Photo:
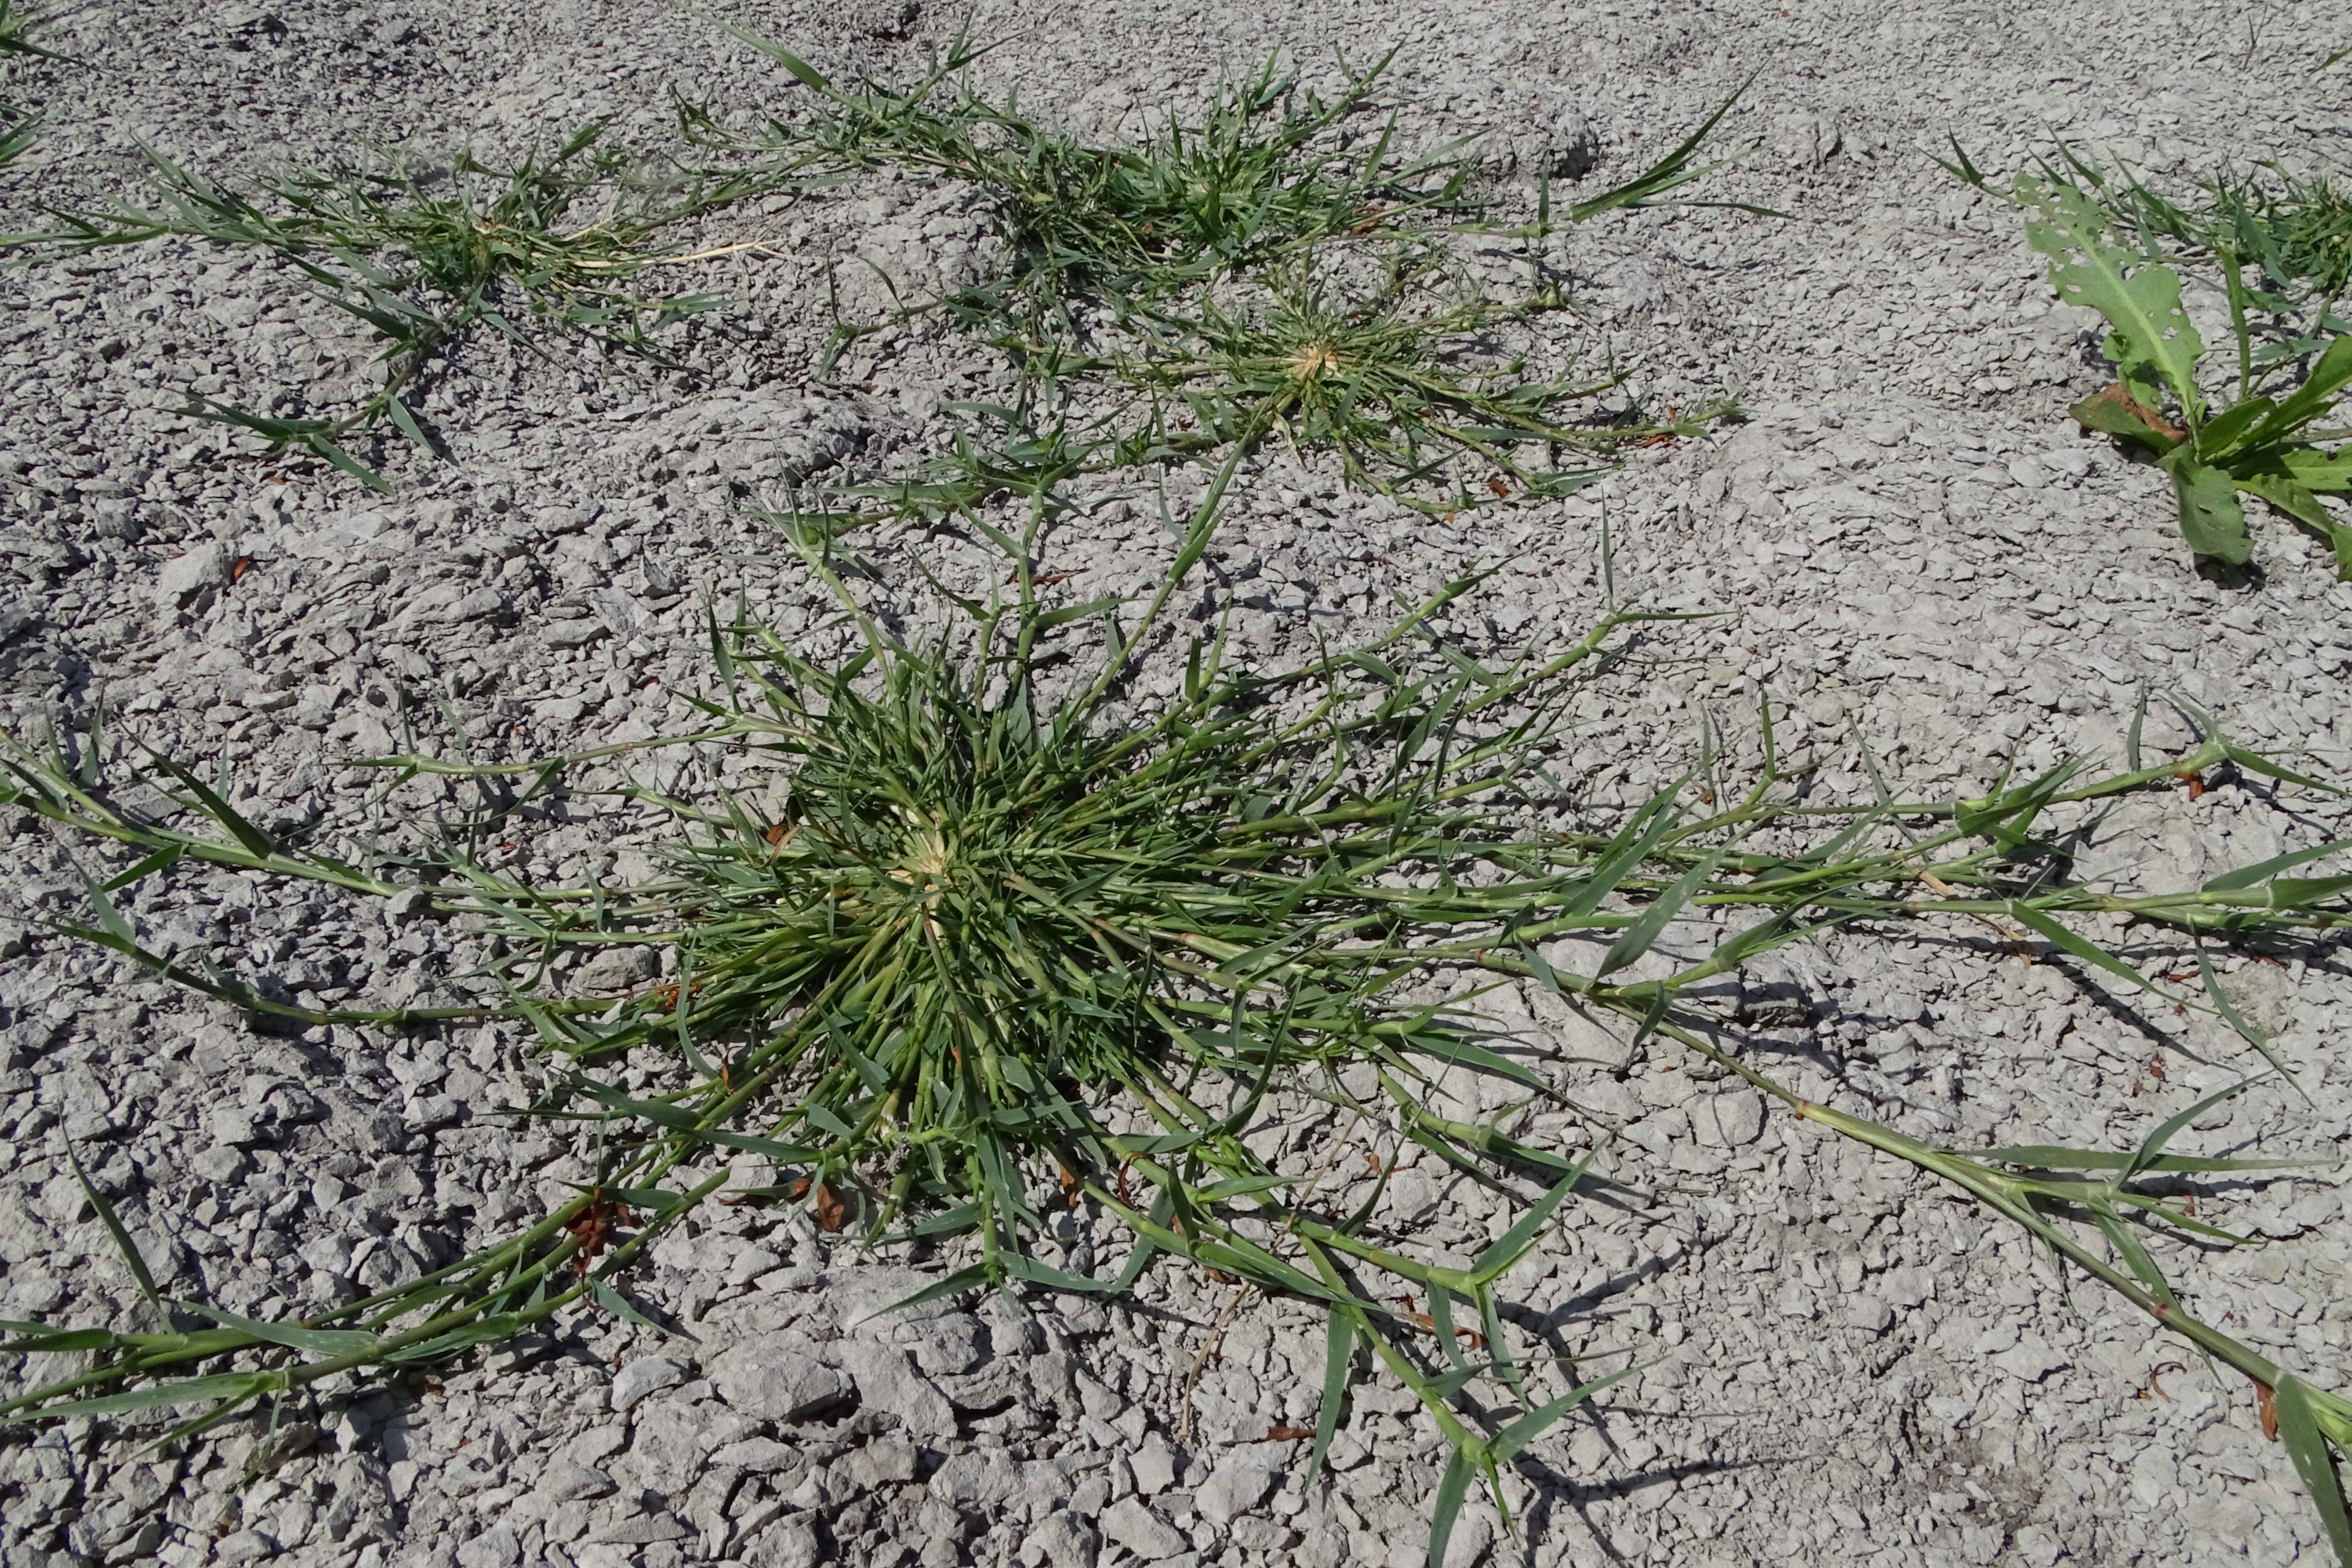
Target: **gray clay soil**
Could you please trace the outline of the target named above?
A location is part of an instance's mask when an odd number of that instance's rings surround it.
[[[2066,135],[2180,178],[2248,148],[2341,159],[2349,5],[2057,0],[1177,5],[1097,0],[973,23],[1019,34],[982,72],[1038,111],[1112,137],[1283,46],[1305,65],[1402,46],[1389,91],[1416,135],[1492,129],[1599,153],[1595,180],[1640,168],[1756,72],[1722,139],[1745,160],[1710,187],[1797,216],[1699,208],[1623,217],[1570,235],[1594,363],[1614,359],[1662,405],[1735,394],[1753,420],[1636,459],[1577,497],[1435,521],[1350,493],[1286,455],[1252,468],[1214,553],[1252,657],[1278,660],[1475,564],[1496,568],[1452,624],[1500,637],[1586,624],[1601,605],[1597,528],[1609,516],[1619,586],[1653,603],[1723,611],[1580,700],[1581,763],[1599,798],[1637,801],[1681,768],[1706,714],[1750,759],[1759,691],[1786,707],[1781,739],[1858,794],[1857,731],[1909,791],[1980,786],[2008,753],[2116,752],[2141,684],[2201,703],[2247,742],[2352,772],[2352,600],[2317,546],[2259,519],[2257,574],[2201,577],[2176,539],[2158,477],[2079,437],[2062,410],[2104,379],[2088,314],[2055,306],[2013,215],[1936,169],[1948,132],[1998,170]],[[0,665],[12,729],[108,700],[122,731],[205,767],[230,758],[270,820],[363,821],[372,778],[350,762],[450,734],[520,757],[667,730],[703,679],[702,613],[739,594],[788,636],[816,613],[813,585],[740,503],[783,473],[872,474],[940,438],[941,401],[991,391],[1001,373],[965,342],[919,329],[867,340],[818,384],[828,261],[866,257],[917,295],[978,266],[983,226],[966,196],[880,178],[719,220],[711,237],[765,239],[690,279],[736,301],[674,339],[691,375],[557,342],[544,359],[478,342],[433,394],[450,461],[391,451],[389,499],[317,462],[267,461],[177,413],[186,395],[360,385],[367,344],[263,263],[184,242],[0,270]],[[1273,1428],[1313,1424],[1324,1352],[1307,1313],[1251,1299],[1186,1390],[1229,1289],[1162,1269],[1132,1304],[980,1300],[867,1322],[919,1277],[769,1210],[721,1208],[662,1243],[636,1283],[698,1335],[670,1342],[599,1316],[441,1373],[346,1393],[163,1453],[89,1421],[0,1436],[0,1563],[436,1564],[1419,1564],[1442,1450],[1393,1385],[1362,1384],[1323,1483]],[[1659,1363],[1543,1440],[1512,1479],[1516,1534],[1475,1503],[1449,1563],[2320,1563],[2318,1528],[2246,1389],[2088,1288],[2063,1301],[2026,1240],[1908,1173],[1655,1054],[1505,996],[1557,1045],[1562,1085],[1623,1127],[1604,1158],[1612,1179],[1512,1281],[1523,1325],[1578,1354],[1625,1350]],[[70,1138],[172,1295],[288,1317],[429,1268],[561,1194],[588,1169],[561,1130],[499,1118],[541,1070],[515,1029],[268,1031],[47,930],[85,906],[68,848],[27,816],[0,828],[0,1317],[123,1321],[137,1298],[65,1158]],[[12,65],[11,95],[47,113],[43,143],[0,178],[0,229],[37,226],[37,205],[127,190],[140,139],[215,173],[340,155],[368,141],[512,151],[600,115],[634,141],[667,138],[672,91],[743,108],[787,102],[782,74],[687,10],[551,1],[152,5],[53,5],[37,37],[87,66]],[[1748,978],[1749,1033],[1799,1089],[1948,1144],[2125,1142],[2242,1070],[2221,1038],[1959,933],[1948,941],[1834,940]],[[193,875],[159,881],[128,910],[149,938],[330,1002],[450,994],[473,963],[468,933],[369,906]],[[2229,1221],[2266,1242],[2190,1264],[2204,1314],[2321,1380],[2352,1363],[2342,1190],[2328,1168],[2225,1194]],[[2238,974],[2321,1109],[2258,1089],[2200,1120],[2194,1148],[2333,1156],[2346,1138],[2342,975],[2299,964]],[[2112,823],[2100,864],[2166,886],[2324,837],[2319,797],[2233,784],[2146,800]],[[717,5],[829,68],[908,69],[963,19],[930,4]],[[1154,513],[1105,492],[1049,549],[1087,595],[1148,584],[1171,552]],[[1432,1247],[1480,1246],[1487,1212],[1441,1169],[1412,1167],[1390,1199]],[[642,853],[581,830],[532,847],[543,868],[627,876]],[[2158,701],[2149,744],[2188,735]]]

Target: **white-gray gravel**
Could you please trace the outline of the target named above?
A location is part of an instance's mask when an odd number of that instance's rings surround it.
[[[1661,404],[1738,393],[1754,422],[1640,460],[1571,500],[1433,524],[1281,462],[1251,475],[1216,556],[1268,658],[1478,564],[1507,561],[1453,625],[1508,637],[1584,624],[1601,605],[1597,528],[1609,518],[1618,584],[1655,602],[1727,611],[1652,642],[1660,661],[1582,698],[1580,755],[1596,799],[1636,800],[1680,771],[1705,712],[1752,759],[1758,692],[1788,705],[1780,739],[1858,795],[1857,727],[1904,788],[1937,794],[2076,750],[2116,754],[2141,683],[2200,703],[2246,742],[2346,772],[2352,601],[2318,549],[2273,517],[2254,521],[2259,574],[2223,584],[2190,569],[2155,476],[2077,437],[2063,408],[2101,381],[2091,320],[2053,304],[2012,216],[1934,168],[1948,132],[1991,169],[2069,135],[2182,178],[2246,149],[2307,162],[2341,149],[2343,88],[2312,68],[2352,36],[2352,5],[1638,3],[1174,6],[1108,0],[1045,19],[984,67],[1030,101],[1113,133],[1286,44],[1305,62],[1402,44],[1392,87],[1415,133],[1496,128],[1519,165],[1622,177],[1758,73],[1724,137],[1751,154],[1711,189],[1795,213],[1787,223],[1706,207],[1619,219],[1566,242],[1597,316],[1590,358],[1628,364]],[[228,758],[264,824],[366,820],[366,757],[449,732],[521,756],[670,728],[699,679],[702,604],[736,594],[793,635],[817,601],[740,502],[783,470],[867,473],[939,433],[938,404],[996,384],[962,345],[914,331],[869,339],[817,386],[828,258],[865,255],[918,294],[980,263],[970,200],[876,179],[831,200],[727,221],[773,243],[680,279],[742,301],[685,340],[697,380],[560,344],[546,361],[478,343],[429,397],[455,461],[391,454],[392,500],[316,464],[261,463],[174,412],[188,390],[228,398],[362,384],[368,345],[258,262],[178,243],[0,271],[0,673],[14,727],[106,700],[122,730],[205,768]],[[791,1567],[817,1563],[1418,1564],[1439,1454],[1408,1397],[1366,1383],[1322,1485],[1271,1428],[1313,1425],[1323,1347],[1310,1315],[1278,1302],[1239,1310],[1182,1414],[1180,1384],[1229,1292],[1163,1271],[1132,1308],[997,1300],[871,1321],[916,1279],[776,1214],[740,1207],[663,1242],[639,1285],[697,1336],[669,1341],[591,1318],[452,1373],[366,1390],[160,1456],[84,1422],[0,1437],[0,1562]],[[1464,1518],[1450,1563],[2318,1563],[2317,1527],[2250,1394],[2086,1287],[2063,1304],[2026,1240],[1918,1178],[1529,997],[1499,1001],[1562,1047],[1562,1088],[1621,1127],[1597,1197],[1511,1281],[1527,1327],[1564,1354],[1664,1357],[1511,1478],[1515,1536],[1482,1504]],[[136,1297],[64,1160],[71,1139],[168,1290],[254,1314],[292,1314],[434,1268],[589,1173],[566,1139],[496,1115],[538,1082],[513,1031],[267,1033],[45,930],[82,905],[68,847],[23,820],[0,825],[0,1317],[131,1322]],[[141,137],[209,170],[345,153],[364,140],[509,150],[599,113],[640,141],[666,135],[669,90],[740,106],[781,102],[778,75],[684,10],[292,0],[191,10],[101,1],[49,16],[37,37],[91,64],[8,66],[11,92],[50,116],[45,143],[0,179],[0,228],[34,226],[37,203],[124,188]],[[1955,1145],[2128,1141],[2243,1067],[2210,1032],[1970,943],[1839,937],[1748,979],[1747,1026],[1799,1089]],[[130,902],[146,938],[324,1001],[454,997],[478,954],[468,934],[391,910],[182,872]],[[2332,1170],[2227,1194],[2220,1207],[2267,1245],[2179,1262],[2205,1315],[2325,1383],[2347,1363],[2347,1221]],[[2200,1119],[2198,1148],[2335,1153],[2344,1142],[2343,976],[2304,964],[2233,975],[2323,1109],[2267,1087]],[[2234,784],[2116,813],[2086,864],[2169,887],[2325,836],[2324,803]],[[728,5],[827,68],[908,66],[959,22],[941,6]],[[1075,595],[1147,583],[1169,553],[1155,521],[1114,501],[1053,542]],[[1490,1202],[1426,1166],[1391,1189],[1430,1247],[1484,1245]],[[531,845],[538,868],[627,875],[643,855],[572,824]],[[2149,745],[2188,734],[2159,701]]]

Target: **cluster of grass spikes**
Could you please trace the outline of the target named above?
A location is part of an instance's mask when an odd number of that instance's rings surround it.
[[[1563,450],[1592,457],[1695,433],[1738,410],[1727,399],[1657,422],[1635,406],[1580,415],[1624,380],[1619,374],[1533,375],[1528,363],[1539,320],[1574,317],[1574,304],[1542,260],[1540,246],[1561,228],[1610,212],[1659,205],[1716,168],[1697,156],[1738,94],[1658,162],[1616,186],[1556,208],[1545,177],[1530,217],[1506,224],[1479,176],[1480,146],[1469,138],[1418,153],[1401,150],[1393,119],[1369,125],[1392,52],[1360,71],[1339,57],[1339,90],[1326,100],[1269,58],[1252,77],[1220,88],[1192,125],[1169,116],[1138,146],[1091,146],[974,90],[969,71],[989,50],[960,37],[910,87],[835,81],[757,33],[729,29],[782,66],[816,100],[813,112],[742,135],[705,110],[685,111],[688,138],[817,185],[879,169],[971,187],[986,201],[998,247],[990,275],[873,321],[837,322],[818,374],[866,334],[931,313],[1004,353],[1030,386],[1099,391],[1086,433],[1122,465],[1280,438],[1339,453],[1348,482],[1431,511],[1457,511],[1516,494],[1563,495],[1597,473],[1558,467]],[[1461,247],[1514,241],[1525,247],[1529,277],[1525,298],[1498,301],[1467,275]]]
[[[257,433],[274,452],[296,447],[322,458],[378,490],[389,484],[352,449],[356,437],[388,427],[426,452],[438,451],[421,400],[432,373],[478,329],[488,329],[533,352],[532,323],[554,324],[665,365],[674,363],[655,340],[661,329],[719,303],[707,294],[646,295],[632,286],[648,271],[705,255],[669,253],[656,242],[663,232],[774,189],[761,171],[697,169],[610,144],[601,122],[589,122],[555,147],[499,168],[462,153],[444,168],[425,168],[404,154],[381,153],[362,163],[275,174],[247,194],[147,148],[148,204],[51,213],[59,227],[0,242],[55,256],[180,237],[271,254],[301,276],[317,297],[364,324],[380,345],[378,384],[352,409],[332,416],[257,411],[193,395],[190,414]]]
[[[12,1422],[196,1407],[182,1436],[331,1378],[447,1359],[588,1309],[656,1322],[627,1286],[634,1260],[753,1159],[777,1174],[732,1199],[813,1205],[821,1226],[967,1258],[914,1300],[986,1288],[1122,1295],[1161,1257],[1324,1310],[1329,1357],[1311,1463],[1325,1456],[1364,1352],[1418,1397],[1453,1451],[1433,1506],[1433,1563],[1467,1497],[1572,1409],[1637,1369],[1585,1376],[1512,1346],[1499,1310],[1512,1269],[1570,1216],[1590,1159],[1515,1137],[1523,1112],[1557,1102],[1541,1042],[1513,1038],[1479,1015],[1479,989],[1525,982],[1690,1049],[1819,1126],[1926,1169],[2042,1237],[2053,1254],[2263,1385],[2338,1552],[2352,1553],[2331,1457],[2352,1443],[2352,1408],[2195,1316],[2157,1263],[2157,1232],[2235,1240],[2146,1184],[2253,1166],[2166,1152],[2192,1110],[2131,1151],[1942,1151],[1796,1095],[1744,1058],[1696,987],[1822,930],[1995,925],[2010,942],[2223,1020],[2271,1053],[2215,979],[2204,943],[2324,940],[2352,922],[2352,877],[2294,875],[2345,844],[2293,852],[2180,892],[2139,895],[2070,882],[2063,840],[2071,815],[2210,769],[2324,788],[2211,731],[2191,753],[2105,775],[2070,764],[1967,801],[1814,804],[1774,756],[1743,793],[1706,764],[1613,821],[1591,821],[1545,768],[1576,688],[1676,617],[1618,606],[1581,638],[1495,667],[1436,636],[1454,584],[1371,643],[1275,676],[1236,668],[1213,634],[1190,639],[1175,694],[1138,710],[1126,693],[1147,658],[1179,657],[1166,611],[1208,543],[1228,464],[1149,604],[1052,604],[1031,564],[1057,504],[1041,485],[1018,535],[966,509],[950,520],[1010,562],[1010,586],[990,600],[945,597],[949,629],[911,644],[889,633],[835,571],[830,531],[782,520],[855,631],[852,656],[820,665],[749,620],[714,629],[708,724],[692,733],[515,765],[394,758],[388,767],[473,779],[503,802],[654,749],[732,755],[765,782],[689,795],[623,778],[612,793],[674,822],[666,868],[638,886],[539,887],[473,859],[460,835],[421,861],[277,842],[182,763],[123,777],[106,735],[6,745],[0,802],[141,858],[89,887],[94,917],[63,929],[215,997],[295,1022],[426,1027],[456,1017],[529,1020],[557,1069],[535,1113],[593,1124],[597,1179],[530,1227],[416,1281],[295,1323],[163,1300],[124,1245],[158,1321],[150,1331],[11,1324],[13,1354],[84,1353],[87,1368],[0,1403]],[[432,1012],[309,1009],[147,949],[111,893],[209,865],[429,904],[504,937],[503,999]],[[1343,1116],[1414,1142],[1517,1204],[1517,1219],[1466,1267],[1428,1262],[1381,1215],[1381,1178],[1262,1156],[1259,1133],[1297,1116]],[[2124,914],[2195,943],[2206,994],[2179,994],[2079,931],[2087,913]],[[570,997],[547,979],[551,959],[618,944],[667,952],[667,981],[619,997]],[[1083,1272],[1045,1221],[1060,1204],[1132,1240],[1115,1275]],[[1626,973],[1683,920],[1730,924],[1706,958],[1639,980]],[[1525,1103],[1483,1121],[1458,1110],[1462,1074],[1503,1079]],[[671,1063],[668,1080],[633,1091],[599,1070],[650,1048]],[[1564,937],[1606,944],[1587,973],[1563,966]],[[1400,1281],[1429,1310],[1392,1307]]]

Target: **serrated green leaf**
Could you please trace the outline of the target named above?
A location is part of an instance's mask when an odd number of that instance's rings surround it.
[[[2242,510],[2235,496],[2236,483],[2227,472],[2189,460],[2183,447],[2161,462],[2174,483],[2180,532],[2195,553],[2237,566],[2252,560]]]
[[[2064,302],[2097,310],[2114,330],[2108,345],[2124,382],[2137,395],[2150,393],[2159,382],[2179,400],[2192,428],[2201,421],[2203,405],[2195,373],[2204,347],[2183,306],[2179,276],[2168,267],[2110,243],[2105,216],[2095,198],[2074,187],[2021,175],[2016,185],[2016,198],[2030,213],[2026,226],[2029,241],[2048,258],[2050,281]]]

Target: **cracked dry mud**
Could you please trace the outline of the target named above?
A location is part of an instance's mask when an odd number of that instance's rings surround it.
[[[1620,177],[1666,149],[1753,71],[1708,188],[1796,216],[1697,208],[1619,217],[1571,235],[1592,363],[1614,362],[1661,406],[1736,394],[1754,417],[1634,459],[1576,497],[1434,520],[1339,489],[1327,466],[1271,454],[1245,475],[1209,564],[1238,598],[1242,646],[1277,661],[1478,565],[1494,568],[1453,624],[1503,640],[1597,616],[1604,513],[1621,588],[1717,616],[1678,627],[1651,669],[1580,698],[1575,759],[1599,799],[1636,802],[1686,767],[1705,713],[1751,763],[1759,693],[1782,705],[1781,742],[1859,793],[1858,731],[1900,788],[1934,795],[2075,752],[2116,753],[2142,684],[2201,704],[2246,742],[2347,773],[2352,592],[2287,524],[2256,520],[2258,574],[2224,583],[2190,567],[2158,476],[2079,436],[2062,411],[2104,379],[2090,315],[2055,305],[2011,211],[1948,180],[1928,159],[1956,132],[1985,168],[2011,168],[2063,135],[2181,178],[2251,147],[2297,158],[2342,146],[2344,81],[2307,68],[2352,34],[2343,5],[1492,3],[1169,5],[1108,1],[973,24],[1017,33],[982,79],[1106,138],[1286,47],[1305,68],[1402,46],[1386,91],[1417,136],[1500,131],[1513,163]],[[317,462],[265,461],[179,413],[187,395],[363,385],[368,345],[263,262],[178,240],[0,271],[0,659],[11,728],[107,700],[121,731],[205,768],[231,758],[272,822],[365,819],[370,758],[449,730],[522,757],[674,729],[703,679],[702,606],[740,595],[788,637],[820,617],[817,594],[742,500],[782,475],[866,476],[942,437],[944,403],[1003,389],[984,352],[919,327],[862,341],[819,383],[830,263],[862,257],[914,298],[974,273],[986,231],[968,195],[873,175],[821,198],[730,214],[712,234],[769,242],[686,270],[734,304],[675,338],[686,374],[558,342],[541,358],[487,336],[461,354],[431,402],[449,458],[389,451],[387,498]],[[425,1377],[341,1391],[165,1452],[88,1420],[0,1436],[0,1563],[671,1564],[1418,1564],[1442,1450],[1401,1389],[1363,1382],[1322,1482],[1300,1479],[1322,1379],[1320,1324],[1295,1304],[1245,1300],[1187,1387],[1229,1288],[1163,1268],[1131,1303],[975,1297],[874,1319],[923,1279],[787,1213],[718,1208],[654,1247],[638,1284],[696,1336],[670,1341],[597,1314]],[[1560,1087],[1621,1129],[1601,1166],[1612,1181],[1511,1281],[1518,1326],[1580,1357],[1625,1351],[1658,1363],[1545,1438],[1511,1479],[1516,1532],[1474,1502],[1448,1563],[2290,1563],[2327,1552],[2250,1391],[2091,1289],[2063,1300],[2027,1239],[1913,1173],[1529,994],[1489,1003],[1552,1047]],[[519,1028],[268,1030],[49,930],[87,907],[69,847],[26,816],[0,828],[0,1318],[120,1321],[138,1297],[65,1157],[71,1141],[169,1294],[287,1316],[431,1268],[566,1192],[589,1168],[562,1127],[501,1119],[542,1070]],[[341,155],[369,141],[512,151],[600,115],[634,141],[667,137],[671,91],[751,107],[783,100],[782,74],[691,12],[553,1],[152,6],[97,1],[39,16],[39,41],[88,63],[7,67],[47,134],[0,182],[0,228],[35,227],[37,205],[127,190],[141,139],[216,173]],[[1797,1089],[1948,1145],[2127,1142],[2242,1070],[2226,1038],[1958,932],[1896,942],[1843,935],[1774,958],[1734,993],[1748,1035]],[[2352,1363],[2340,1150],[2346,978],[2304,963],[2233,974],[2320,1108],[2272,1086],[2202,1117],[2196,1151],[2320,1155],[2323,1164],[2221,1194],[2229,1223],[2264,1240],[2189,1266],[2204,1314],[2315,1376]],[[162,883],[130,910],[152,939],[321,999],[454,1000],[476,939],[414,914],[215,877]],[[2171,887],[2328,836],[2326,803],[2233,781],[2119,815],[2089,867]],[[828,68],[903,71],[955,29],[945,7],[851,1],[719,7]],[[1082,597],[1148,586],[1173,554],[1143,490],[1106,483],[1050,561]],[[1493,1205],[1439,1164],[1405,1163],[1389,1212],[1439,1248],[1484,1245]],[[642,870],[643,848],[573,828],[530,847],[550,875]],[[614,990],[649,979],[614,958],[573,983]],[[2189,735],[2158,701],[2149,745]]]

